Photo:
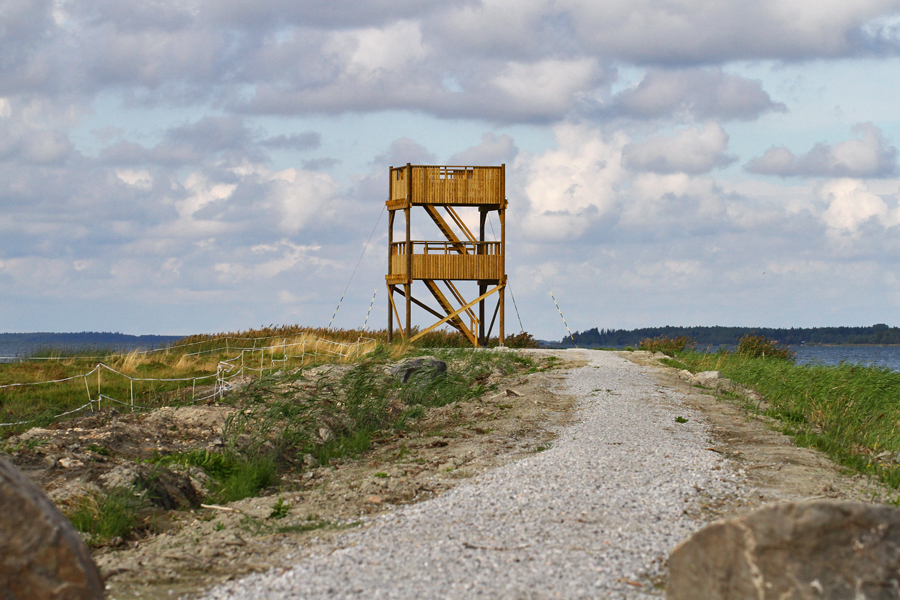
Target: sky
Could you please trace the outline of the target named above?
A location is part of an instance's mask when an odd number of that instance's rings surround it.
[[[567,332],[550,296],[551,290],[572,330],[680,325],[795,327],[900,324],[900,167],[900,0],[718,0],[371,0],[147,0],[0,0],[0,331],[117,331],[136,334],[182,334],[241,330],[271,324],[328,325],[343,295],[333,327],[362,328],[374,293],[369,329],[385,327],[388,167],[403,164],[506,164],[507,221],[508,333],[523,329],[542,339],[561,339]],[[414,220],[414,237],[427,229]]]

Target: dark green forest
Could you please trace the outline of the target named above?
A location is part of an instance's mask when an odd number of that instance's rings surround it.
[[[83,348],[87,347],[106,348],[115,348],[158,347],[181,338],[181,336],[145,335],[138,336],[119,333],[101,332],[58,333],[50,332],[35,332],[33,333],[0,333],[0,343],[23,344],[38,346],[68,348]]]
[[[798,345],[805,344],[900,344],[900,328],[881,324],[871,326],[854,327],[774,328],[732,327],[719,326],[705,327],[680,327],[670,326],[629,330],[593,328],[573,335],[553,344],[565,347],[577,346],[586,347],[637,347],[641,340],[660,336],[673,337],[685,336],[695,341],[700,346],[736,345],[740,338],[748,334],[761,335],[784,344]]]

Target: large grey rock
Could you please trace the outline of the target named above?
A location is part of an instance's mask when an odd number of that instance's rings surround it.
[[[66,518],[38,488],[7,460],[0,458],[0,596],[5,600],[72,600],[103,599],[103,585],[98,571],[82,539]]]
[[[717,371],[703,371],[705,372],[700,372],[693,375],[692,380],[694,384],[709,388],[716,388],[721,380],[721,374]]]
[[[435,375],[446,372],[447,366],[445,362],[432,358],[417,358],[405,361],[393,367],[389,371],[390,374],[400,379],[403,383],[407,383],[411,376],[418,372],[429,372]]]
[[[900,510],[886,506],[853,502],[819,501],[806,503],[786,503],[766,507],[744,517],[711,524],[677,547],[669,556],[668,600],[805,600],[809,599],[850,600],[883,600],[900,598]]]

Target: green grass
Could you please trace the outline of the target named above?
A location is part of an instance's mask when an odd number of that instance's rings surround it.
[[[34,358],[49,359],[0,364],[0,384],[30,384],[0,388],[0,423],[28,423],[0,428],[0,438],[13,435],[35,426],[46,426],[68,411],[78,410],[91,400],[96,410],[99,395],[113,398],[119,402],[101,399],[99,407],[131,411],[132,397],[138,410],[193,403],[199,395],[210,394],[219,361],[232,360],[249,368],[263,367],[263,374],[326,363],[358,361],[380,344],[383,356],[397,357],[406,353],[422,353],[427,348],[466,348],[469,344],[461,334],[435,330],[411,345],[399,339],[391,346],[386,345],[387,331],[329,330],[295,326],[271,326],[254,330],[192,336],[176,341],[162,351],[150,354],[138,352],[122,353],[96,348],[68,349],[42,348]],[[346,357],[336,356],[334,343],[353,344],[362,340],[364,345],[358,354]],[[536,344],[528,333],[508,337],[510,347],[530,347]],[[355,447],[366,446],[363,436],[351,444]],[[145,381],[141,379],[188,379],[188,381]],[[99,361],[103,363],[99,376],[94,370]],[[260,372],[248,369],[245,374],[254,377]],[[207,377],[195,385],[189,378]],[[305,358],[285,356],[306,352]]]
[[[289,505],[284,502],[283,498],[279,497],[275,504],[273,505],[272,510],[267,519],[276,519],[274,520],[282,519],[288,516],[291,508]]]
[[[223,503],[255,495],[278,482],[280,473],[304,470],[303,457],[310,454],[322,465],[364,453],[377,441],[391,437],[395,431],[411,428],[429,409],[479,397],[489,390],[488,377],[496,371],[508,373],[531,366],[530,360],[513,353],[449,349],[431,349],[427,354],[448,362],[447,373],[415,373],[405,385],[385,372],[385,367],[392,359],[388,349],[383,348],[347,367],[340,377],[320,373],[316,378],[304,376],[302,372],[258,379],[229,399],[239,410],[227,419],[222,436],[225,447],[220,451],[199,450],[154,458],[157,464],[201,467],[213,480],[210,500]],[[414,349],[412,356],[423,355],[424,351]]]
[[[856,471],[874,476],[895,489],[900,489],[900,467],[887,457],[877,458],[884,453],[900,453],[900,374],[885,368],[844,364],[837,366],[797,365],[789,359],[746,355],[724,352],[713,354],[683,352],[678,355],[677,362],[692,371],[719,370],[723,376],[755,389],[764,396],[767,403],[766,414],[779,420],[784,433],[791,435],[798,445],[816,448],[826,453],[839,463]]]
[[[144,495],[129,487],[110,488],[106,493],[94,493],[84,498],[66,515],[77,530],[87,535],[89,544],[96,546],[106,542],[115,537],[126,538],[138,523],[138,511],[149,504]]]
[[[193,466],[202,468],[213,481],[208,500],[221,503],[226,503],[257,495],[261,491],[277,483],[278,477],[274,457],[255,453],[247,457],[232,450],[227,449],[223,452],[211,452],[207,450],[197,450],[154,458],[153,462],[163,466],[175,464],[187,467]]]
[[[135,352],[123,353],[90,348],[57,350],[52,348],[42,349],[35,358],[49,359],[0,364],[0,385],[26,384],[0,388],[0,423],[28,422],[21,425],[0,427],[0,436],[14,435],[34,426],[46,426],[68,411],[76,410],[93,401],[93,408],[114,408],[121,412],[131,410],[132,402],[138,410],[193,403],[197,398],[211,394],[219,361],[232,360],[238,369],[244,364],[248,376],[257,376],[259,367],[263,366],[263,374],[303,366],[359,359],[356,355],[345,357],[334,355],[337,348],[332,342],[353,343],[366,336],[363,332],[314,330],[307,328],[285,327],[224,334],[193,336],[178,341],[161,351],[150,353]],[[374,349],[374,342],[364,343],[360,356]],[[291,354],[305,353],[304,357],[285,357],[284,350]],[[194,384],[193,378],[202,378]]]

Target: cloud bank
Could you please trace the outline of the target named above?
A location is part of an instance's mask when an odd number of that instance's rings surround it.
[[[510,270],[524,307],[538,306],[550,283],[572,298],[596,298],[573,307],[586,326],[651,325],[658,321],[752,324],[822,324],[790,320],[812,314],[841,321],[830,305],[871,315],[900,297],[896,236],[898,217],[897,151],[886,123],[861,115],[850,139],[798,148],[771,123],[790,121],[799,107],[789,89],[739,67],[772,60],[772,72],[790,65],[890,60],[899,54],[898,0],[841,3],[725,1],[708,6],[684,1],[486,0],[359,2],[209,0],[144,2],[13,0],[0,9],[0,300],[6,329],[115,329],[147,334],[241,328],[268,322],[322,323],[359,259],[362,297],[383,284],[385,167],[405,163],[506,164],[512,205]],[[858,306],[840,294],[845,289],[877,290]],[[531,316],[540,336],[558,328],[535,309]],[[747,153],[749,126],[764,143]],[[365,314],[366,300],[349,300],[350,310]],[[840,284],[823,284],[823,272],[844,277]],[[776,323],[777,303],[795,308]]]

